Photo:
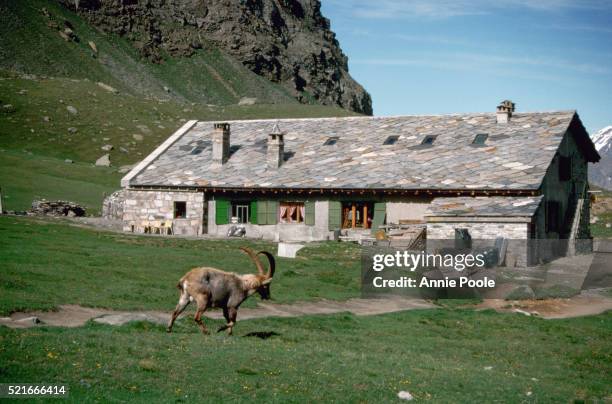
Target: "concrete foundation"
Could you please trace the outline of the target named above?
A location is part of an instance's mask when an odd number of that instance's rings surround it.
[[[305,244],[285,242],[279,242],[278,245],[277,257],[295,258],[298,251],[306,246]]]

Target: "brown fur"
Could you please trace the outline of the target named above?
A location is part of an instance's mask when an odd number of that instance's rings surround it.
[[[201,318],[202,314],[210,307],[217,307],[222,308],[227,324],[217,331],[227,330],[230,335],[235,324],[238,308],[243,301],[257,291],[263,299],[269,298],[269,287],[274,271],[274,258],[268,252],[260,252],[256,254],[248,248],[242,248],[255,263],[258,273],[242,275],[209,267],[201,267],[192,269],[181,278],[177,286],[180,291],[180,298],[169,323],[167,331],[171,332],[175,320],[191,301],[195,301],[197,305],[196,313],[194,319],[203,333],[207,334],[208,330]],[[259,254],[267,255],[270,265],[268,272],[264,272],[263,267],[257,256]]]

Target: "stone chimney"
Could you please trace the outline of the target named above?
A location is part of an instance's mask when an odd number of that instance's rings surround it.
[[[498,125],[499,124],[505,124],[509,122],[513,112],[515,111],[515,105],[512,101],[508,100],[504,100],[497,106],[497,110],[496,115]]]
[[[222,165],[226,163],[229,156],[230,146],[230,124],[226,123],[214,123],[214,131],[212,137],[212,158],[213,164]]]
[[[268,168],[272,169],[276,169],[280,167],[283,162],[284,158],[284,134],[280,130],[277,122],[273,128],[271,133],[268,134],[267,145],[267,164]]]

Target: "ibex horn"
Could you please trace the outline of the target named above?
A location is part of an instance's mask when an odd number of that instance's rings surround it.
[[[246,253],[252,260],[255,264],[257,268],[259,275],[265,276],[263,266],[256,254],[249,248],[247,247],[240,247],[240,249]]]
[[[275,261],[274,256],[270,253],[266,251],[260,251],[256,254],[264,254],[267,258],[269,262],[269,265],[268,270],[266,276],[268,278],[272,278],[274,274],[275,270]]]

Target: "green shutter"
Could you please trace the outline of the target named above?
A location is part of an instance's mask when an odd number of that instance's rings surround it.
[[[215,200],[216,210],[216,225],[229,224],[229,200],[217,199]]]
[[[329,201],[328,211],[329,213],[328,226],[329,224],[329,230],[339,230],[341,227],[341,202],[337,201]]]
[[[279,205],[278,201],[268,201],[266,216],[267,216],[266,221],[267,224],[277,224],[278,206]]]
[[[305,216],[304,221],[306,225],[310,225],[311,226],[315,224],[315,202],[307,201],[304,203],[305,207]]]
[[[261,225],[266,224],[267,216],[267,211],[268,205],[267,201],[265,201],[259,200],[261,201],[257,201],[257,224]]]
[[[257,215],[258,211],[257,206],[258,208],[258,202],[256,201],[251,201],[250,203],[249,222],[253,224],[257,224],[258,222],[258,217]]]
[[[379,226],[383,225],[385,223],[386,213],[386,203],[382,202],[378,203],[375,203],[374,210],[374,216],[372,222],[372,232],[375,232],[379,230]]]

